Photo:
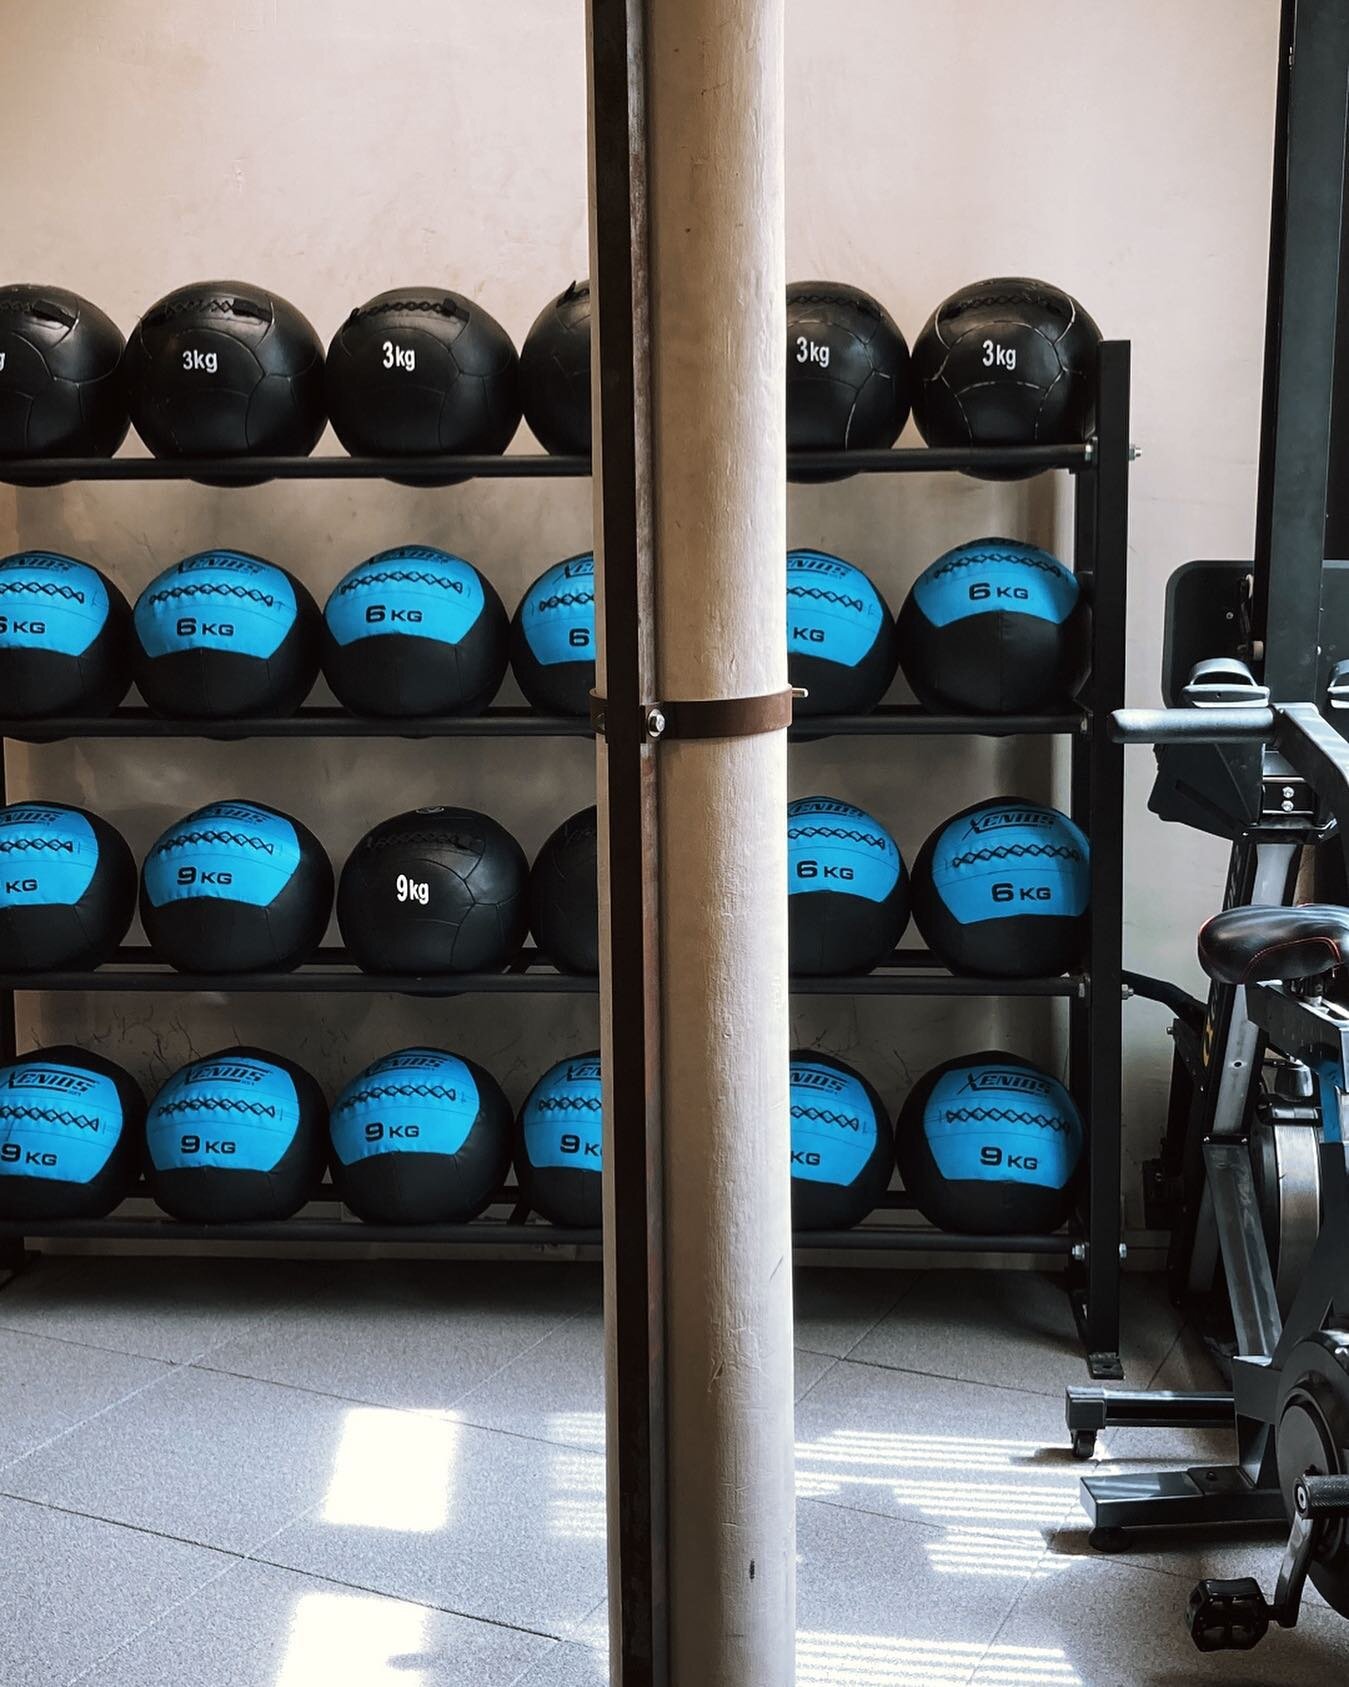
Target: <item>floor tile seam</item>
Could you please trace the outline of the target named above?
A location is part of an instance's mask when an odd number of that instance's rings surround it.
[[[918,1273],[910,1283],[896,1292],[893,1299],[868,1327],[860,1332],[844,1353],[834,1356],[840,1358],[847,1358],[864,1341],[901,1305],[905,1298],[915,1290],[920,1282],[927,1273]]]
[[[0,1311],[0,1335],[9,1334],[76,1348],[82,1351],[91,1351],[175,1367],[188,1362],[183,1360],[167,1359],[161,1354],[146,1353],[132,1348],[110,1346],[104,1343],[78,1340],[70,1337],[50,1334],[40,1330],[5,1323]],[[0,1288],[0,1307],[3,1303],[3,1290]]]
[[[528,1435],[496,1425],[476,1422],[465,1417],[456,1406],[436,1407],[399,1406],[368,1398],[337,1394],[296,1383],[256,1377],[243,1373],[222,1370],[214,1367],[193,1365],[182,1369],[195,1369],[206,1375],[259,1384],[264,1387],[304,1394],[310,1398],[328,1400],[341,1405],[367,1408],[404,1415],[451,1420],[464,1427],[521,1440],[534,1445],[565,1449],[570,1452],[582,1452],[602,1460],[605,1456],[604,1448]]]
[[[560,1640],[537,1658],[527,1663],[521,1673],[513,1677],[507,1687],[520,1687],[522,1683],[527,1687],[529,1676],[555,1654],[556,1650],[567,1643]]]
[[[448,1605],[438,1604],[435,1600],[390,1592],[386,1589],[311,1568],[304,1568],[263,1555],[262,1548],[250,1550],[244,1561],[348,1590],[412,1606],[506,1632],[559,1643],[564,1639],[563,1635],[483,1616]],[[280,1535],[310,1514],[306,1511],[293,1518],[283,1529],[268,1537],[262,1547],[269,1546]]]
[[[800,1396],[794,1399],[794,1410],[800,1408],[813,1392],[832,1372],[842,1360],[834,1356],[816,1379],[807,1386]],[[830,1357],[823,1355],[814,1355],[818,1357]]]
[[[244,1560],[237,1554],[218,1548],[202,1548],[229,1557],[234,1561],[218,1568],[210,1575],[183,1591],[180,1596],[147,1622],[94,1659],[67,1682],[64,1687],[77,1687],[78,1683],[88,1680],[94,1671],[99,1670],[119,1653],[149,1634],[190,1601],[216,1582],[238,1570]],[[113,1526],[136,1529],[133,1525],[118,1524]],[[156,1531],[134,1530],[139,1533],[156,1534]],[[158,1536],[177,1541],[180,1537]],[[183,1542],[194,1546],[199,1543]]]
[[[571,1315],[563,1318],[554,1326],[473,1384],[449,1403],[452,1410],[489,1383],[500,1377],[504,1372],[585,1315],[581,1310]]]
[[[1180,1346],[1184,1336],[1185,1328],[1182,1324],[1172,1343],[1151,1373],[1144,1385],[1145,1390],[1150,1390],[1155,1387],[1159,1378],[1170,1360]]]
[[[115,1410],[140,1395],[165,1383],[183,1367],[166,1366],[164,1374],[151,1378],[95,1411],[22,1452],[12,1459],[0,1459],[0,1478],[18,1465],[55,1445],[69,1436],[97,1422],[99,1418]]]
[[[321,1286],[299,1299],[287,1301],[284,1305],[260,1313],[254,1318],[207,1343],[179,1363],[185,1366],[195,1365],[208,1354],[237,1341],[249,1339],[262,1327],[279,1320],[288,1313],[297,1312],[307,1307],[324,1292]]]
[[[0,1499],[69,1517],[166,1541],[242,1561],[248,1556],[246,1551],[148,1526],[98,1512],[84,1510],[76,1506],[59,1504],[53,1501],[0,1488]]]
[[[961,1385],[1006,1394],[1014,1394],[1028,1399],[1041,1400],[1053,1400],[1060,1396],[1062,1388],[1049,1391],[1025,1388],[1005,1383],[996,1383],[952,1375],[948,1373],[887,1364],[849,1354],[842,1356],[842,1362],[899,1375],[918,1376],[933,1380],[957,1383]]]

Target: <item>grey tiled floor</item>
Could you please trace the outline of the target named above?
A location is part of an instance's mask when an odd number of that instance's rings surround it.
[[[87,1259],[43,1262],[0,1294],[0,1687],[605,1687],[601,1334],[597,1275],[589,1267]],[[1062,1386],[1085,1378],[1064,1296],[1048,1279],[953,1272],[811,1271],[797,1280],[798,1687],[1171,1687],[1193,1682],[1342,1687],[1349,1678],[1349,1625],[1315,1601],[1295,1633],[1274,1635],[1256,1654],[1205,1658],[1193,1650],[1180,1622],[1188,1587],[1199,1574],[1270,1573],[1274,1549],[1262,1541],[1102,1559],[1088,1552],[1062,1420]],[[1154,1281],[1128,1279],[1125,1354],[1130,1384],[1196,1385],[1204,1366]],[[1216,1439],[1140,1430],[1101,1447],[1117,1469],[1224,1456]]]

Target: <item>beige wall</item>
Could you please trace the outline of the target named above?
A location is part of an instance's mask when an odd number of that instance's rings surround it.
[[[995,272],[1040,274],[1077,292],[1107,332],[1135,341],[1134,435],[1146,449],[1133,477],[1130,688],[1140,702],[1156,695],[1164,579],[1184,559],[1250,552],[1277,12],[1274,0],[940,0],[790,0],[788,43],[788,275],[851,279],[879,294],[911,340],[935,302],[960,283]],[[394,283],[435,282],[473,293],[521,339],[541,302],[586,267],[582,0],[451,7],[426,0],[243,0],[227,8],[191,0],[48,0],[42,7],[5,6],[6,100],[0,104],[0,212],[6,277],[46,279],[86,292],[125,325],[168,287],[214,274],[257,279],[294,299],[327,338],[353,304]],[[229,491],[133,485],[18,494],[17,541],[70,549],[107,569],[132,596],[153,570],[208,542],[250,547],[297,570],[321,597],[340,572],[379,546],[417,537],[459,549],[493,577],[509,607],[543,566],[590,542],[588,484],[475,484],[440,494],[360,484]],[[100,807],[140,850],[168,819],[208,797],[244,793],[291,808],[318,830],[337,861],[375,819],[425,800],[467,801],[502,818],[531,852],[592,785],[587,745],[448,741],[421,746],[92,744],[32,752],[26,788]],[[595,1037],[593,1006],[573,998],[420,1002],[102,997],[38,1002],[29,1030],[120,1047],[147,1079],[229,1038],[260,1038],[310,1063],[327,1084],[400,1040],[437,1039],[487,1062],[516,1098],[548,1060]],[[999,529],[1054,543],[1060,513],[1051,481],[1017,487],[876,478],[791,493],[788,539],[836,549],[871,570],[896,608],[915,573],[948,545]],[[966,802],[1001,791],[1052,788],[1044,746],[865,741],[808,745],[793,751],[793,790],[845,794],[889,821],[910,859],[933,824]],[[928,1063],[999,1039],[1046,1050],[1050,1010],[950,1003],[840,1004],[799,1008],[795,1034],[857,1058],[894,1104]],[[1128,961],[1193,979],[1192,931],[1219,895],[1223,850],[1147,817],[1148,759],[1130,760]],[[1129,1095],[1136,1153],[1149,1147],[1159,1122],[1167,1053],[1159,1010],[1130,1007]]]

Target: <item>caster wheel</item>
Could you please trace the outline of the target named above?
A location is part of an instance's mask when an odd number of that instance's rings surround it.
[[[1096,1432],[1091,1430],[1075,1431],[1072,1438],[1072,1457],[1079,1461],[1087,1461],[1093,1458],[1095,1452],[1097,1437]]]
[[[1088,1536],[1088,1545],[1095,1551],[1107,1554],[1117,1554],[1129,1550],[1130,1540],[1127,1531],[1121,1528],[1100,1528],[1090,1532]]]

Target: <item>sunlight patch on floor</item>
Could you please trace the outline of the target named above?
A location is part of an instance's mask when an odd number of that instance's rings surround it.
[[[459,1426],[447,1417],[370,1408],[353,1408],[347,1414],[321,1516],[326,1523],[429,1534],[445,1528],[449,1520]]]
[[[286,1651],[274,1687],[429,1687],[425,1672],[417,1666],[417,1659],[424,1655],[427,1612],[419,1607],[388,1599],[345,1592],[324,1592],[303,1595],[294,1606]]]

